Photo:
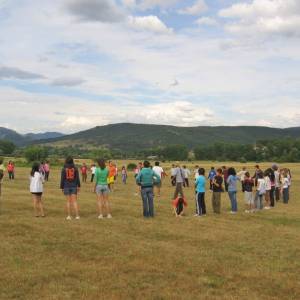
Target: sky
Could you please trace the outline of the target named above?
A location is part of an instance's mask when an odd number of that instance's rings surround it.
[[[106,124],[126,122],[182,126],[259,125],[282,128],[300,126],[300,0],[95,0],[0,0],[0,125],[22,133],[52,131],[70,133]]]

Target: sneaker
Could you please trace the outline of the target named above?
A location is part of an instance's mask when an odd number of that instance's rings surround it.
[[[198,217],[200,215],[196,214],[195,213],[194,217]]]
[[[249,210],[245,210],[245,213],[249,213],[250,211]]]
[[[271,207],[268,206],[264,207],[264,209],[269,210],[270,208]]]
[[[66,220],[72,220],[72,217],[71,216],[67,216]]]
[[[76,218],[74,219],[79,220],[80,218],[80,216],[76,216]]]
[[[103,215],[101,213],[98,217],[98,219],[103,219]]]
[[[232,211],[230,211],[230,214],[236,214],[238,212]]]
[[[111,213],[110,215],[109,213],[107,216],[108,219],[111,219],[112,217]]]

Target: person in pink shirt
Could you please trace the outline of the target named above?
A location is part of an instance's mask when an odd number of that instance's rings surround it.
[[[49,161],[46,161],[44,164],[45,179],[45,181],[48,181],[49,179],[50,170],[50,166]]]

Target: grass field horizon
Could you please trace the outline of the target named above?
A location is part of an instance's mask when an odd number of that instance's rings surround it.
[[[155,217],[152,221],[143,219],[140,195],[136,196],[137,187],[134,182],[133,172],[129,172],[128,183],[122,186],[120,176],[116,185],[116,191],[110,194],[113,219],[98,220],[96,210],[96,197],[91,183],[83,184],[78,199],[81,219],[68,222],[65,218],[65,199],[59,187],[60,167],[52,168],[49,182],[45,184],[43,201],[47,218],[34,218],[32,203],[28,185],[30,168],[16,166],[16,181],[10,182],[5,178],[2,189],[0,223],[1,228],[0,299],[300,299],[300,252],[299,219],[300,203],[298,195],[300,191],[299,185],[300,177],[299,164],[281,164],[291,169],[293,177],[290,202],[287,206],[280,201],[273,210],[249,214],[244,214],[244,201],[242,193],[238,193],[239,211],[237,215],[229,215],[230,203],[227,193],[222,194],[222,213],[218,217],[212,213],[210,191],[206,193],[207,216],[200,218],[193,217],[195,209],[193,186],[185,190],[189,205],[184,218],[175,218],[172,213],[171,201],[173,193],[169,177],[163,182],[162,195],[159,199],[155,197]],[[212,164],[216,167],[224,165],[233,166],[240,170],[243,165],[247,166],[252,175],[254,171],[254,163],[243,164],[237,163],[187,162],[186,165],[191,169],[197,164],[204,167],[207,173]],[[127,165],[129,161],[119,161],[118,166]],[[162,163],[163,167],[169,170],[171,163]],[[269,167],[272,163],[261,163],[263,169]]]

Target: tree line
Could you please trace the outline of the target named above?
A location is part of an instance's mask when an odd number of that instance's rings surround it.
[[[193,149],[189,149],[183,145],[170,145],[163,147],[148,149],[139,149],[138,144],[136,151],[131,151],[112,150],[104,147],[100,147],[95,149],[85,149],[81,145],[59,148],[56,147],[30,146],[23,148],[17,148],[12,142],[0,140],[0,155],[6,155],[23,156],[29,161],[44,160],[50,157],[64,157],[71,155],[78,157],[95,159],[102,156],[106,159],[140,159],[149,158],[172,161],[195,160],[228,161],[236,161],[240,162],[255,161],[300,162],[300,139],[278,139],[276,140],[263,140],[253,144],[245,144],[218,142],[210,145],[203,145],[201,144]]]

